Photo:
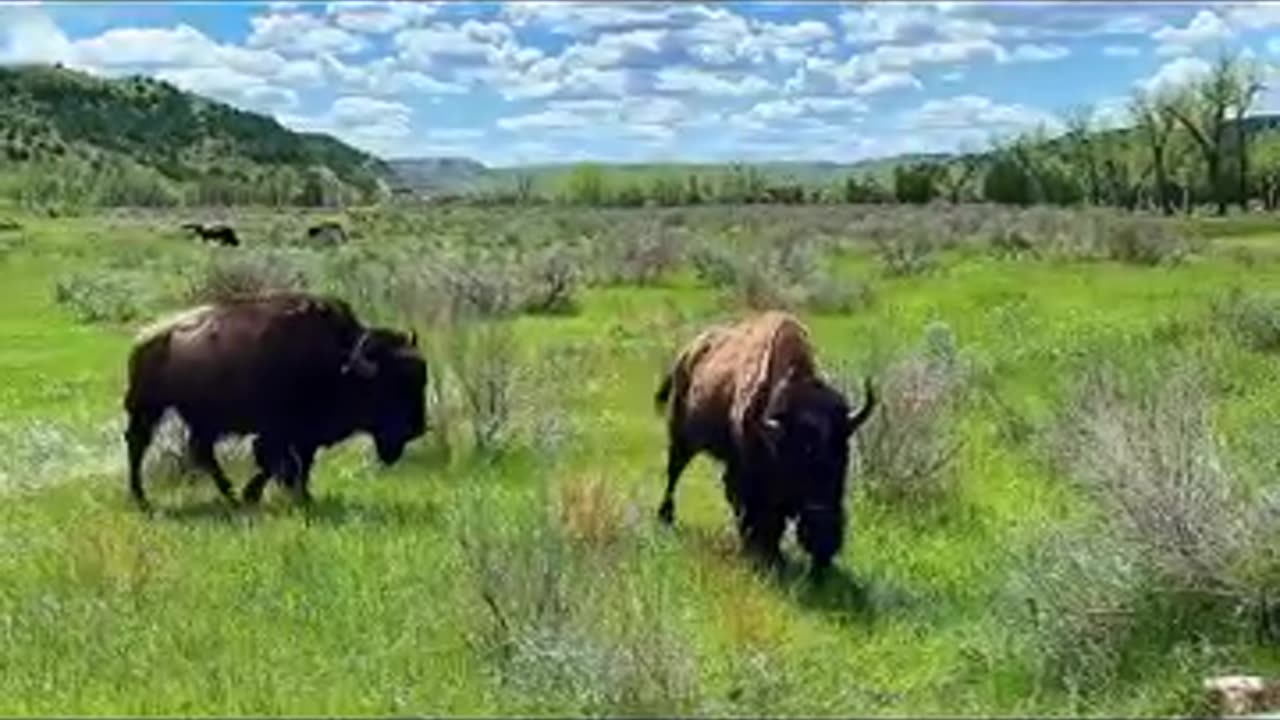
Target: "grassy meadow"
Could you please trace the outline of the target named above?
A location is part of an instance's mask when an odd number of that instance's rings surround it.
[[[1158,219],[1100,211],[954,207],[761,207],[657,210],[369,208],[335,214],[353,236],[345,246],[309,245],[303,229],[322,215],[243,210],[230,217],[245,246],[216,249],[183,236],[176,225],[198,213],[124,211],[55,219],[13,214],[0,244],[0,714],[948,714],[1181,713],[1195,709],[1202,678],[1225,672],[1280,672],[1270,591],[1278,590],[1276,460],[1280,455],[1280,225],[1257,221]],[[186,472],[177,426],[152,446],[146,481],[157,515],[144,517],[127,502],[121,397],[131,334],[158,315],[223,293],[296,286],[343,295],[370,321],[417,327],[430,353],[429,431],[394,468],[379,468],[364,437],[319,455],[313,479],[316,507],[304,512],[274,485],[258,510],[228,509],[206,476]],[[854,449],[850,534],[830,581],[814,587],[792,538],[785,547],[794,567],[777,577],[755,573],[740,555],[714,462],[703,456],[682,478],[674,529],[654,517],[664,481],[665,431],[652,399],[664,362],[701,328],[756,307],[791,307],[811,328],[822,366],[860,402],[861,377],[874,374],[885,401]],[[242,441],[220,450],[239,487],[250,473]]]

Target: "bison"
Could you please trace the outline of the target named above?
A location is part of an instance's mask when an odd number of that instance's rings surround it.
[[[798,539],[810,556],[815,575],[826,569],[842,545],[845,522],[843,503],[850,437],[869,417],[877,400],[869,377],[864,384],[865,399],[861,408],[852,412],[845,398],[819,376],[806,328],[789,313],[770,311],[732,325],[714,327],[700,334],[681,351],[655,395],[655,405],[667,411],[669,441],[666,490],[657,514],[666,525],[675,521],[674,495],[679,477],[694,456],[705,451],[724,463],[723,485],[746,550],[771,563],[780,563],[779,542],[789,520],[796,520]]]
[[[336,298],[299,293],[280,293],[233,299],[193,308],[142,331],[128,358],[128,385],[123,404],[129,418],[126,433],[131,494],[141,508],[149,507],[142,487],[141,465],[155,428],[167,410],[173,409],[188,426],[190,458],[212,476],[223,496],[234,503],[231,485],[215,457],[214,446],[222,436],[254,435],[254,454],[259,471],[244,488],[244,501],[255,504],[273,475],[294,492],[303,503],[309,502],[308,479],[315,453],[360,431],[372,435],[379,460],[388,465],[397,462],[407,444],[425,433],[424,403],[426,368],[413,333],[362,326],[347,303]]]
[[[238,247],[240,242],[233,229],[225,225],[203,225],[199,223],[184,223],[181,228],[195,233],[201,240],[214,242],[229,247]]]
[[[342,225],[336,222],[326,221],[308,228],[307,233],[308,240],[322,245],[339,245],[347,242],[348,236]]]

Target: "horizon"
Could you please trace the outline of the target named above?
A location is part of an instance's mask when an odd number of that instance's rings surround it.
[[[1067,112],[1088,105],[1099,125],[1120,126],[1128,96],[1137,88],[1157,89],[1195,78],[1223,48],[1256,58],[1270,81],[1253,114],[1280,112],[1279,66],[1271,62],[1280,52],[1280,5],[1267,3],[748,3],[393,2],[184,4],[0,2],[0,64],[53,63],[103,76],[147,75],[201,95],[274,118],[292,131],[324,133],[385,160],[459,158],[500,169],[590,161],[618,165],[822,163],[846,165],[910,155],[980,151],[994,140],[1038,128],[1057,133]]]

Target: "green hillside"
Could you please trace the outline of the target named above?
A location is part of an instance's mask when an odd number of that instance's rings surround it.
[[[83,181],[88,200],[106,204],[152,204],[257,202],[316,205],[377,192],[391,170],[380,160],[327,136],[292,132],[272,119],[179,90],[171,84],[145,77],[105,79],[59,67],[27,66],[0,69],[0,155],[11,192],[30,204],[38,204],[38,187],[43,183]],[[112,182],[99,182],[105,174]]]

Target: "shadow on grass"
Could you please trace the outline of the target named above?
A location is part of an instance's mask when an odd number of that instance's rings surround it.
[[[315,497],[310,505],[302,506],[287,498],[254,506],[240,505],[232,506],[220,497],[163,508],[157,508],[155,515],[162,519],[190,523],[234,523],[247,521],[297,517],[303,518],[308,525],[328,525],[332,526],[365,525],[412,528],[439,527],[444,513],[433,503],[384,500],[366,501],[338,495],[323,495]]]
[[[792,602],[841,624],[870,625],[902,612],[910,607],[910,596],[883,580],[863,575],[837,564],[816,578],[811,572],[807,557],[792,547],[785,546],[782,566],[768,566],[757,561],[743,551],[735,532],[728,528],[710,528],[678,525],[673,529],[680,544],[699,557],[700,562],[720,566],[733,563],[751,571],[774,590]]]

